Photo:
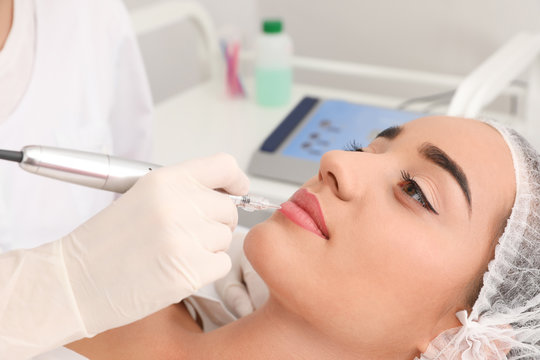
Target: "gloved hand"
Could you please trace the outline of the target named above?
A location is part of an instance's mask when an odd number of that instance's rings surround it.
[[[194,160],[177,165],[158,169],[141,178],[130,190],[87,222],[62,239],[63,255],[68,276],[81,317],[89,335],[132,322],[187,297],[203,286],[225,275],[231,267],[231,261],[225,250],[229,247],[233,230],[237,224],[237,208],[226,195],[211,189],[222,189],[231,194],[242,195],[248,192],[248,179],[230,155],[219,154],[212,157]]]
[[[236,231],[233,235],[233,240],[227,253],[230,255],[232,263],[232,269],[225,277],[216,281],[214,285],[216,290],[229,310],[238,317],[246,316],[263,305],[268,298],[269,294],[267,286],[248,261],[243,250],[243,240],[246,234],[246,231]]]

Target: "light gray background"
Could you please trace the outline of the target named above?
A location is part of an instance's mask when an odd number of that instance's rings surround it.
[[[219,30],[234,28],[242,33],[243,47],[252,48],[261,18],[271,16],[284,18],[286,31],[293,37],[296,54],[330,59],[341,60],[463,75],[471,71],[477,65],[516,33],[525,30],[540,32],[540,0],[332,0],[199,0],[212,16]],[[206,76],[195,54],[198,33],[193,26],[187,23],[171,27],[162,32],[140,39],[143,54],[148,70],[155,99],[159,101],[200,81]],[[311,73],[295,73],[296,80],[365,91],[401,92],[413,96],[424,95],[422,88],[398,88],[388,89],[385,84],[365,82],[332,76],[317,76]],[[158,0],[125,0],[129,10]]]

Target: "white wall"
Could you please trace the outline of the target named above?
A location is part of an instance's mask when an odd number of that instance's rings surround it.
[[[199,33],[192,23],[182,23],[139,39],[155,100],[159,101],[171,95],[189,87],[207,77],[207,71],[202,65],[196,53]],[[234,27],[242,34],[252,34],[256,32],[257,24],[257,5],[256,0],[198,0],[207,9],[213,19],[218,30]],[[161,1],[162,0],[124,0],[129,10],[142,6]],[[244,41],[248,46],[252,46],[252,37],[247,37]]]
[[[388,65],[461,74],[465,73],[520,29],[540,31],[540,1],[536,0],[400,0],[338,0],[334,1],[324,0],[260,0],[260,12],[262,16],[276,14],[284,17],[288,30],[296,40],[297,52],[304,55]]]
[[[259,11],[262,16],[277,15],[283,17],[288,31],[294,39],[297,54],[331,59],[351,61],[462,75],[467,74],[514,34],[523,30],[540,31],[540,0],[370,0],[259,0]],[[310,74],[297,74],[297,80],[313,82],[324,82],[358,90],[394,92],[406,97],[424,95],[426,89],[405,87],[400,89],[393,84],[393,90],[384,84],[370,82],[360,83],[356,80],[314,76]]]
[[[540,31],[540,0],[314,0],[200,0],[208,9],[219,27],[229,24],[236,24],[245,34],[246,43],[250,47],[257,31],[260,17],[278,16],[284,19],[286,30],[294,39],[296,54],[332,59],[360,62],[455,74],[466,74],[514,34],[522,30]],[[200,80],[200,72],[195,72],[197,59],[185,51],[184,42],[195,36],[195,29],[178,29],[187,33],[182,36],[173,33],[165,35],[168,45],[154,39],[141,39],[146,61],[149,66],[155,95],[159,99],[173,93],[176,88],[182,88]],[[392,89],[383,84],[297,72],[296,79],[305,82],[321,83],[360,90],[392,92],[413,96],[422,95],[425,89],[399,88],[394,85]],[[130,8],[158,0],[125,0]],[[181,61],[184,67],[171,74],[170,69],[174,62]]]

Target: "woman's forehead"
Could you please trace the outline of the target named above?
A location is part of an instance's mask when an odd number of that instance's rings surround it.
[[[430,143],[457,157],[464,157],[463,161],[470,162],[492,158],[497,155],[505,155],[511,162],[511,156],[508,147],[503,138],[496,129],[487,124],[477,120],[443,116],[438,116],[434,117],[426,117],[417,119],[403,125],[400,135],[406,143],[413,145],[426,143]]]
[[[413,120],[403,125],[404,130],[408,130],[415,134],[415,133],[424,135],[429,134],[432,136],[445,138],[449,136],[464,138],[491,137],[502,139],[497,130],[487,124],[477,120],[456,117],[442,116],[431,116],[429,117],[424,117]],[[461,140],[458,138],[453,138],[453,140]]]

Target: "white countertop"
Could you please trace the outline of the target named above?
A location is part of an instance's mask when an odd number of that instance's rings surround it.
[[[156,107],[154,123],[154,150],[153,161],[159,164],[166,165],[183,161],[191,158],[209,155],[219,152],[227,152],[234,156],[243,170],[247,170],[251,156],[266,138],[304,96],[313,96],[346,100],[369,104],[394,107],[401,99],[392,99],[340,90],[297,84],[293,85],[292,98],[288,105],[276,108],[261,107],[255,103],[253,97],[232,99],[226,93],[223,83],[207,82],[160,103]],[[251,193],[261,195],[274,201],[283,202],[297,189],[298,185],[249,175],[251,180]],[[253,82],[249,78],[246,82],[247,94],[253,94]]]

